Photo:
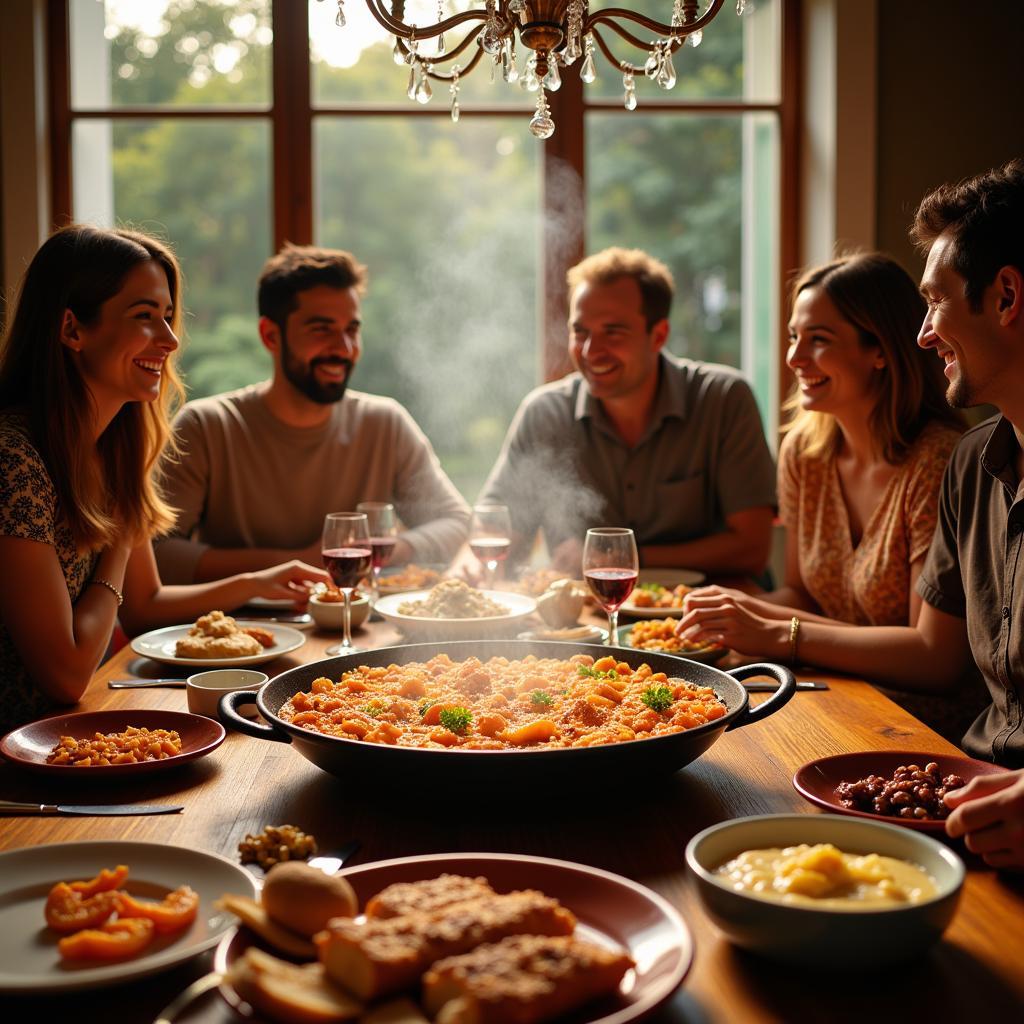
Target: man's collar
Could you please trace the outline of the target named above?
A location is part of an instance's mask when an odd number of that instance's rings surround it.
[[[656,430],[666,418],[684,419],[686,415],[686,389],[684,375],[678,372],[678,363],[664,351],[659,354],[657,370],[659,381],[646,434]],[[589,417],[603,423],[609,422],[600,401],[594,398],[590,391],[585,378],[580,373],[573,417],[578,421]]]
[[[1019,483],[1016,462],[1020,447],[1013,425],[1005,416],[1000,416],[995,423],[981,453],[981,463],[983,468],[989,475],[1003,483],[1012,490],[1016,490]]]

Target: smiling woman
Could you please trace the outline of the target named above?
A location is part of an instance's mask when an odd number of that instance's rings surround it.
[[[173,524],[173,513],[164,501],[154,469],[169,440],[168,415],[182,391],[174,365],[181,311],[179,267],[169,247],[142,233],[72,225],[55,233],[32,259],[0,349],[0,565],[0,732],[39,715],[53,705],[77,701],[105,650],[117,614],[128,630],[192,619],[215,607],[234,607],[253,597],[299,596],[292,584],[328,579],[324,572],[296,562],[198,587],[161,587],[150,539]]]

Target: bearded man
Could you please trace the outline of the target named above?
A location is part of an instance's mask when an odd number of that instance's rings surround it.
[[[393,501],[402,526],[391,561],[448,561],[465,539],[470,510],[442,469],[426,436],[403,407],[393,399],[350,390],[348,384],[361,353],[360,299],[366,290],[367,272],[349,252],[287,245],[264,265],[258,286],[259,335],[273,360],[273,377],[258,384],[185,404],[174,423],[180,454],[165,465],[165,497],[179,512],[175,530],[155,546],[164,583],[197,582],[264,568],[295,557],[319,565],[321,532],[325,513],[355,509],[359,501]]]

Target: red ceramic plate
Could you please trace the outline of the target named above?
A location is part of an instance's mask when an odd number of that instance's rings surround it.
[[[486,877],[498,892],[534,887],[555,898],[577,916],[576,936],[604,946],[625,949],[637,963],[637,968],[626,974],[616,997],[592,1003],[576,1014],[560,1018],[560,1024],[624,1024],[642,1019],[674,994],[693,961],[694,945],[688,928],[674,908],[656,894],[631,880],[591,867],[563,861],[503,854],[468,853],[414,857],[380,862],[341,871],[354,888],[362,906],[368,898],[390,884],[432,878],[444,872]],[[254,940],[245,928],[225,937],[216,951],[214,970],[222,973]],[[260,1020],[229,986],[223,985],[220,992],[241,1016],[253,1021]]]
[[[898,767],[915,763],[922,767],[931,761],[937,764],[941,775],[957,774],[968,784],[975,777],[1002,773],[1006,770],[990,763],[962,756],[905,751],[866,751],[821,758],[810,762],[799,769],[793,777],[793,785],[805,799],[830,812],[873,819],[926,832],[945,834],[945,821],[906,819],[852,810],[841,806],[834,790],[841,782],[858,780],[872,774],[890,778]]]
[[[0,740],[0,754],[13,763],[32,771],[47,773],[54,777],[62,774],[68,778],[95,779],[166,770],[209,754],[222,743],[226,735],[223,726],[215,720],[187,713],[158,710],[125,709],[60,715],[30,723],[9,733]],[[82,768],[65,765],[46,764],[47,757],[63,735],[84,739],[98,733],[122,732],[130,726],[177,731],[182,741],[182,753],[164,759],[133,763]]]

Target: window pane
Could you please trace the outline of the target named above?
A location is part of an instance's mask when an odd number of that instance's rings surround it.
[[[184,106],[267,105],[270,100],[270,0],[86,0],[70,0],[71,105],[77,109],[103,109],[140,105]]]
[[[409,85],[410,68],[404,64],[396,66],[393,55],[394,38],[375,20],[361,0],[345,5],[347,24],[340,29],[334,22],[337,10],[335,0],[308,0],[314,105],[323,106],[354,104],[408,104],[411,113],[419,109],[418,104],[409,101],[406,92]],[[504,106],[532,108],[536,98],[520,86],[505,84],[499,71],[491,82],[491,59],[484,55],[472,71],[460,80],[459,102],[463,109],[475,103],[491,107]],[[408,24],[428,25],[437,23],[438,0],[409,0],[405,5],[405,19]],[[481,0],[442,0],[445,17],[472,9],[483,10]],[[432,96],[430,107],[450,107],[451,99],[448,83],[431,81]],[[474,39],[455,61],[438,66],[438,71],[447,73],[455,63],[464,69],[480,48]],[[446,49],[450,50],[466,36],[467,26],[461,26],[445,36]],[[419,43],[418,52],[427,60],[437,52],[437,37]],[[519,67],[524,65],[523,48],[519,48]]]
[[[642,248],[670,265],[676,284],[670,349],[681,355],[739,366],[741,361],[741,302],[742,118],[632,113],[587,114],[587,156],[588,252],[612,245]]]
[[[73,136],[74,217],[105,226],[132,225],[169,239],[180,259],[184,271],[187,344],[181,357],[191,397],[200,397],[265,378],[270,365],[256,333],[255,284],[260,267],[271,250],[269,171],[270,162],[269,125],[263,121],[234,119],[226,121],[92,120],[75,121]],[[215,153],[218,159],[198,160],[196,153]]]
[[[641,107],[650,103],[708,99],[722,99],[774,101],[778,98],[779,0],[758,0],[744,17],[737,17],[735,0],[726,0],[716,17],[704,31],[700,46],[683,45],[672,58],[678,81],[672,89],[666,91],[640,73],[635,78],[636,94]],[[613,67],[595,45],[596,80],[585,88],[585,97],[592,99],[619,99],[623,97],[623,76],[617,65]],[[603,25],[597,29],[616,58],[641,67],[650,52],[638,50]],[[671,21],[672,0],[624,0],[606,5],[638,11],[664,22]],[[654,42],[653,34],[643,27],[623,26],[645,42]],[[706,9],[708,3],[701,3],[701,10]]]
[[[440,119],[322,117],[315,122],[316,242],[350,250],[368,267],[370,278],[363,310],[364,350],[353,384],[362,390],[390,395],[402,402],[426,431],[453,480],[468,498],[474,497],[494,460],[516,405],[538,379],[537,330],[537,286],[539,253],[539,147],[517,118],[473,118],[456,124]]]

